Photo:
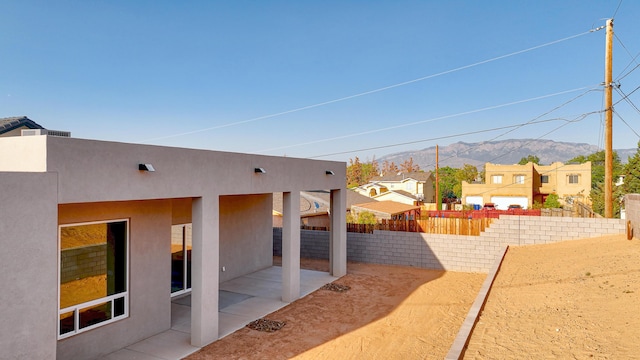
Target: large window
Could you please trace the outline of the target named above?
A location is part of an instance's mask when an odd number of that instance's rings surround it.
[[[492,175],[491,179],[493,184],[502,184],[502,180],[503,176],[501,175]]]
[[[191,264],[192,242],[192,237],[191,233],[192,229],[192,224],[187,224],[183,225],[176,225],[172,226],[171,248],[171,292],[173,296],[185,293],[191,290]]]
[[[60,257],[59,290],[59,338],[64,338],[117,320],[128,316],[128,220],[118,220],[109,222],[76,224],[59,226],[59,253]]]
[[[515,175],[514,178],[514,184],[524,184],[525,182],[525,175]]]

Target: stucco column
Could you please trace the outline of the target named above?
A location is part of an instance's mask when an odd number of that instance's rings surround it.
[[[219,266],[219,196],[214,196],[193,199],[192,205],[192,285],[191,300],[191,345],[199,347],[204,346],[218,339],[218,318]]]
[[[293,192],[283,192],[283,222],[282,245],[282,301],[287,302],[291,302],[299,298],[300,294],[300,194],[298,190]]]
[[[330,233],[330,269],[331,275],[339,277],[347,274],[347,249],[346,226],[346,190],[342,189],[332,189],[330,197],[330,218],[331,222]]]

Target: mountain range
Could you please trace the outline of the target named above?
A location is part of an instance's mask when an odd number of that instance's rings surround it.
[[[488,162],[496,164],[517,164],[521,159],[530,155],[537,156],[542,164],[548,165],[554,162],[565,162],[577,156],[582,155],[586,156],[601,150],[598,146],[582,143],[558,142],[551,140],[527,139],[509,139],[511,140],[492,141],[477,143],[471,143],[459,142],[445,146],[440,146],[438,150],[439,167],[445,167],[462,168],[466,163],[479,167]],[[394,162],[397,166],[412,157],[414,164],[419,165],[421,170],[434,170],[436,161],[436,146],[418,150],[401,152],[385,155],[377,160],[381,165],[383,161]],[[633,156],[638,149],[615,149],[622,163],[626,163],[629,156]]]

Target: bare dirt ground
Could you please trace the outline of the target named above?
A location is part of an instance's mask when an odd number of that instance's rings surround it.
[[[519,247],[511,247],[507,254],[493,286],[483,312],[470,340],[464,359],[640,359],[640,239],[629,240],[623,235],[563,242],[554,244]]]
[[[470,340],[465,359],[640,359],[640,239],[629,240],[623,235],[563,242],[558,244],[511,247],[495,282],[484,310]],[[245,328],[201,350],[188,358],[192,360],[217,359],[442,359],[447,353],[485,277],[481,274],[430,271],[412,268],[349,263],[349,274],[336,282],[351,286],[351,290],[342,293],[320,290],[266,317],[273,320],[287,322],[281,330],[268,333]],[[304,261],[305,268],[328,271],[327,261]]]
[[[319,290],[266,317],[271,320],[287,322],[283,329],[273,332],[264,332],[244,328],[206,347],[187,358],[191,360],[214,359],[375,359],[442,359],[448,351],[486,275],[484,274],[446,272],[403,267],[348,263],[348,274],[334,283],[350,286],[347,292]],[[312,261],[304,260],[302,266],[309,269],[328,271],[328,262],[316,260]]]

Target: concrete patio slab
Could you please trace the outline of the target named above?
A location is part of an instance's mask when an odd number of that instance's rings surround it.
[[[219,299],[219,338],[222,338],[242,328],[250,322],[263,317],[289,304],[281,301],[282,283],[282,267],[274,266],[269,268],[228,281],[220,284]],[[171,329],[103,357],[102,360],[176,360],[182,358],[200,349],[190,344],[191,321],[191,302],[190,295],[185,295],[172,300],[172,322]],[[321,272],[302,269],[300,274],[301,284],[301,297],[305,296],[326,284],[338,279],[325,272]]]

